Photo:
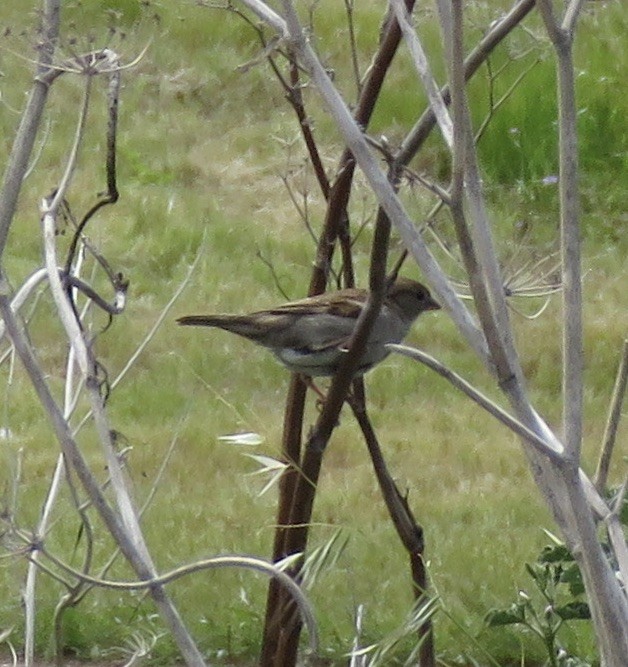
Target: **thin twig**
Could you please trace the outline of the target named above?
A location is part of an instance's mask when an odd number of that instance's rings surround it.
[[[55,215],[61,203],[64,199],[77,163],[80,146],[84,135],[90,99],[92,79],[91,77],[86,77],[83,101],[76,126],[74,142],[68,155],[65,170],[51,200],[46,203],[46,208],[51,211],[55,211]]]
[[[428,60],[419,38],[416,32],[410,23],[408,13],[402,0],[392,0],[392,7],[413,59],[415,67],[426,92],[430,106],[435,116],[445,142],[449,149],[453,149],[453,130],[452,121],[441,93],[431,72]]]
[[[147,580],[129,581],[105,580],[90,576],[71,567],[56,557],[41,544],[32,544],[32,549],[39,551],[59,569],[85,583],[98,587],[121,591],[150,590],[156,587],[161,587],[185,576],[205,570],[227,567],[236,567],[253,570],[273,577],[279,580],[291,593],[300,610],[308,632],[310,643],[309,649],[314,655],[318,650],[318,629],[310,603],[298,584],[284,571],[288,563],[271,563],[263,559],[244,555],[222,555],[187,564],[161,575],[153,577]],[[54,571],[38,561],[37,565],[52,576],[58,577]]]
[[[623,343],[621,355],[609,408],[609,412],[603,438],[600,456],[594,478],[595,486],[601,494],[606,488],[611,459],[615,444],[617,432],[621,415],[621,411],[628,384],[628,338]],[[624,583],[628,585],[628,580]]]
[[[354,80],[357,92],[357,96],[359,99],[361,93],[362,87],[358,57],[358,50],[355,30],[354,7],[354,0],[344,0],[345,7],[349,32],[349,45],[351,56]]]
[[[438,373],[511,430],[528,442],[540,453],[558,466],[562,466],[564,462],[562,452],[553,448],[549,442],[539,436],[487,397],[456,373],[423,351],[398,344],[390,344],[386,346],[392,350],[422,363]]]
[[[124,366],[110,383],[110,390],[115,389],[125,377],[134,365],[139,357],[150,343],[161,326],[164,320],[182,293],[189,283],[200,261],[205,244],[205,234],[199,246],[197,254],[186,275],[169,300],[165,305],[159,315],[134,352],[129,358]],[[92,409],[88,410],[74,430],[74,435],[82,428],[92,415]]]

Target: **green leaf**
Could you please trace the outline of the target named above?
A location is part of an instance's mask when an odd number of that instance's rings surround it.
[[[544,547],[537,560],[541,563],[552,563],[573,562],[574,560],[573,556],[565,545],[548,546]]]
[[[554,611],[562,620],[587,620],[591,618],[590,610],[588,604],[585,602],[571,602],[559,607],[554,607]]]
[[[525,622],[525,605],[521,603],[514,603],[507,609],[492,609],[486,614],[485,621],[488,627],[498,627],[508,625],[523,623]]]
[[[561,575],[560,582],[568,585],[570,593],[572,596],[576,597],[584,593],[584,586],[581,572],[577,564],[573,563],[564,570]]]

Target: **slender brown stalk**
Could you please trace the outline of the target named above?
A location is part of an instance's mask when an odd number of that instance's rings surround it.
[[[425,549],[423,528],[418,524],[406,499],[400,492],[389,472],[375,432],[366,410],[366,403],[363,392],[354,382],[354,393],[349,403],[363,434],[380,488],[383,497],[391,519],[401,542],[408,554],[414,594],[416,601],[428,595],[429,584],[425,562]],[[418,630],[418,638],[421,643],[419,658],[419,667],[433,667],[435,663],[434,639],[431,621],[429,618]]]
[[[307,541],[307,524],[310,520],[316,486],[311,486],[318,479],[324,448],[335,425],[349,384],[347,379],[345,390],[339,390],[340,399],[327,399],[336,400],[335,417],[331,416],[325,428],[318,427],[325,435],[320,434],[306,445],[304,458],[301,462],[301,438],[305,390],[299,379],[293,379],[287,398],[282,451],[284,460],[293,464],[300,463],[299,468],[288,468],[280,485],[276,531],[273,550],[273,559],[278,560],[295,551],[304,551]],[[339,240],[343,259],[344,285],[351,286],[355,283],[351,247],[351,242],[347,209],[353,181],[355,162],[350,151],[346,149],[340,158],[335,180],[327,192],[319,176],[319,182],[328,202],[326,215],[316,254],[309,290],[310,295],[323,292],[326,287],[337,240]],[[295,664],[300,630],[298,619],[294,621],[293,631],[286,633],[282,627],[283,619],[293,619],[293,612],[287,597],[275,581],[271,581],[267,600],[265,624],[260,662],[261,667]],[[401,34],[396,22],[389,18],[371,68],[361,88],[361,94],[355,112],[356,121],[364,128],[368,125],[385,78],[400,42]],[[406,0],[406,5],[410,11],[416,0]],[[299,119],[305,118],[305,110],[298,112]]]
[[[599,492],[603,493],[606,488],[611,459],[615,444],[617,431],[621,415],[621,411],[628,384],[628,340],[625,340],[623,346],[610,405],[608,418],[603,438],[601,452],[594,478],[594,483]]]

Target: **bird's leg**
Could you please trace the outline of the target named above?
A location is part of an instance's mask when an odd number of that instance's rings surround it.
[[[318,412],[322,412],[324,406],[327,399],[327,395],[318,387],[310,376],[302,376],[303,380],[307,387],[309,387],[317,396],[315,405]],[[340,425],[340,417],[334,426],[337,427]],[[352,393],[350,392],[347,398],[348,401],[351,397]]]
[[[327,397],[325,393],[321,390],[318,387],[310,376],[305,375],[301,375],[303,381],[305,385],[309,388],[316,394],[318,398],[317,403],[317,407],[321,408],[325,401]]]

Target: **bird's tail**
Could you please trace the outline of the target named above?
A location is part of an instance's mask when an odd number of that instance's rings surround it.
[[[177,319],[178,324],[186,326],[199,326],[214,327],[223,329],[244,337],[255,340],[259,335],[259,330],[255,323],[251,321],[249,317],[237,315],[189,315]]]

